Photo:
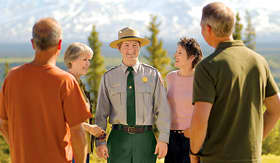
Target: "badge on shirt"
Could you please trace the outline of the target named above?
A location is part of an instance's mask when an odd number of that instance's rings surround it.
[[[142,80],[145,84],[148,80],[148,79],[145,75],[142,79]]]

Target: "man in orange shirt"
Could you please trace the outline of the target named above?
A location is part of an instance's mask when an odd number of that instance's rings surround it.
[[[53,18],[43,18],[36,23],[33,27],[33,37],[31,41],[35,53],[35,57],[33,61],[13,69],[9,72],[4,82],[0,96],[0,130],[10,147],[11,159],[13,163],[70,163],[74,155],[76,163],[81,163],[85,162],[87,151],[87,142],[84,131],[81,124],[86,120],[91,117],[91,115],[81,92],[78,84],[73,76],[66,72],[56,67],[56,61],[61,49],[61,45],[62,31],[60,26]]]

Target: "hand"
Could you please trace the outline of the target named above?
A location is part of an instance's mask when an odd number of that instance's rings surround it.
[[[87,123],[82,123],[83,128],[92,135],[96,137],[98,137],[106,133],[105,132],[105,131],[96,125],[97,124],[91,125]]]
[[[191,163],[199,163],[200,161],[198,156],[192,155],[190,153],[190,157]]]
[[[184,130],[184,135],[186,138],[190,138],[190,128],[188,128]]]
[[[109,157],[108,153],[108,149],[106,144],[103,144],[101,145],[96,148],[96,152],[98,156],[98,157],[103,158],[107,160],[108,156]]]
[[[167,143],[163,142],[159,140],[158,141],[158,142],[156,146],[155,153],[153,154],[158,154],[157,158],[159,158],[160,159],[165,157],[167,153]]]

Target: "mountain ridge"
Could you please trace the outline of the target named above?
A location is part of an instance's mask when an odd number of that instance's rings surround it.
[[[15,57],[32,57],[34,53],[31,43],[0,43],[0,58]],[[280,48],[277,42],[258,42],[256,46],[256,51],[261,54],[264,55],[280,54]],[[101,51],[103,56],[108,57],[114,57],[120,53],[115,49],[110,48],[108,42],[103,42],[102,44]],[[167,50],[170,57],[174,54],[176,50],[177,42],[175,41],[170,42],[172,41],[168,42],[164,42],[163,44],[163,48]],[[210,54],[210,53],[214,51],[214,49],[208,46],[205,42],[199,41],[201,48],[203,52],[206,56]],[[67,47],[70,43],[65,42],[64,44],[63,42],[61,54],[62,56]],[[141,54],[143,55],[148,54],[145,47],[144,46],[141,50]]]

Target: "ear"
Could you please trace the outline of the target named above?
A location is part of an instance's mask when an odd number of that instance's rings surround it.
[[[119,45],[118,48],[117,48],[120,53],[121,51],[121,47]]]
[[[191,60],[192,63],[195,58],[194,54],[193,56],[192,54],[191,57],[190,55],[188,59]]]
[[[32,38],[31,40],[32,47],[35,51],[35,46],[34,41]]]
[[[58,50],[61,50],[62,46],[62,40],[60,38],[58,45]]]
[[[212,27],[211,26],[207,24],[206,27],[207,32],[210,34],[212,31]]]

